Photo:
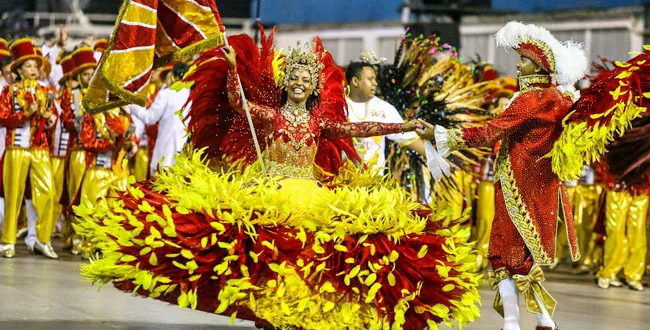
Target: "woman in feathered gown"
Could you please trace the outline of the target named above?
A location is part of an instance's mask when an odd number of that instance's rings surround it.
[[[209,51],[198,58],[184,82],[193,87],[190,98],[189,129],[195,149],[177,157],[177,162],[148,182],[135,183],[117,198],[110,198],[98,206],[81,205],[75,210],[81,221],[77,229],[97,243],[103,254],[84,266],[81,273],[92,281],[104,284],[112,281],[116,288],[187,307],[248,320],[278,328],[327,329],[436,329],[439,322],[465,324],[479,317],[478,275],[470,272],[476,259],[471,246],[461,242],[470,232],[450,230],[460,219],[452,219],[446,210],[411,202],[406,192],[367,172],[363,172],[342,158],[342,152],[354,160],[357,156],[350,137],[379,135],[414,130],[415,122],[392,124],[346,122],[343,74],[317,38],[312,49],[294,49],[284,57],[272,47],[272,36],[263,38],[260,50],[248,36],[229,37],[230,47]],[[238,87],[239,77],[262,148],[262,163],[257,158],[243,108],[244,102]]]

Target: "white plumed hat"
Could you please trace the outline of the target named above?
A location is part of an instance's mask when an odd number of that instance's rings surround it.
[[[573,85],[587,74],[588,70],[588,61],[582,44],[573,41],[559,42],[547,29],[531,24],[526,25],[516,21],[512,21],[499,30],[495,35],[497,46],[509,47],[512,48],[520,54],[527,57],[550,73],[554,84],[559,85]]]

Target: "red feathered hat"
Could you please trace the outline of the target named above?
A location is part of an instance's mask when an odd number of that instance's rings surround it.
[[[35,48],[31,39],[27,38],[21,38],[12,43],[9,49],[11,53],[13,60],[11,64],[11,70],[16,71],[19,66],[26,61],[32,59],[38,62],[39,67],[42,65],[43,59],[37,52]]]

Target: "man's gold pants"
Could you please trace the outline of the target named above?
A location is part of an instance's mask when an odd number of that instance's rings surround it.
[[[597,235],[593,233],[593,229],[598,217],[599,203],[599,199],[602,189],[600,186],[592,185],[578,185],[572,200],[574,215],[574,222],[576,230],[579,247],[582,255],[580,260],[578,261],[578,265],[583,265],[588,266],[594,263],[592,254],[595,248],[595,241]]]
[[[479,254],[477,258],[477,265],[480,270],[487,266],[488,262],[487,258],[489,246],[489,240],[493,221],[495,214],[495,187],[494,182],[483,180],[478,184],[477,191],[477,206],[476,247],[478,250]]]
[[[134,161],[133,174],[137,182],[138,181],[143,181],[147,179],[148,175],[150,158],[149,157],[149,151],[147,147],[140,147],[136,152],[134,157]]]
[[[16,244],[16,239],[18,217],[23,200],[28,174],[31,184],[32,200],[38,216],[36,227],[38,240],[42,243],[49,243],[55,223],[52,212],[55,201],[54,181],[49,153],[48,149],[27,149],[10,147],[5,151],[4,158],[3,176],[5,200],[5,216],[2,241],[5,244]]]
[[[63,157],[51,156],[51,165],[54,183],[54,205],[52,209],[52,217],[55,225],[62,213],[63,208],[60,202],[64,189],[65,162],[65,158]]]
[[[80,196],[82,201],[86,200],[90,201],[95,206],[101,198],[107,196],[117,190],[123,191],[127,189],[127,181],[128,173],[125,171],[118,175],[113,170],[100,168],[90,168],[86,170]]]
[[[597,277],[613,279],[622,268],[627,281],[640,281],[643,275],[647,248],[646,233],[646,223],[649,199],[647,195],[634,196],[627,192],[610,191],[607,195],[606,202],[606,237],[604,249],[604,267],[599,273]]]
[[[72,202],[77,194],[80,188],[83,177],[87,167],[86,162],[86,154],[85,150],[78,148],[74,148],[70,155],[68,175],[67,187],[70,200]]]

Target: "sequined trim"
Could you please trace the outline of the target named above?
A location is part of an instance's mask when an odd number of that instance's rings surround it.
[[[511,275],[509,271],[505,268],[501,268],[494,271],[488,271],[488,282],[490,286],[493,290],[498,288],[498,284],[502,281],[511,277]]]
[[[284,142],[282,137],[274,141],[270,141],[269,145],[263,155],[268,173],[286,177],[305,178],[314,179],[314,160],[317,150],[317,144],[305,145],[300,149],[296,149],[289,143]]]
[[[447,129],[446,134],[448,146],[451,151],[463,149],[467,149],[467,146],[465,141],[463,138],[461,129]]]
[[[551,79],[549,75],[528,75],[526,76],[522,76],[518,78],[519,84],[520,92],[526,92],[532,90],[537,90],[547,88],[551,85]]]
[[[518,190],[512,169],[509,155],[502,151],[497,161],[497,175],[501,182],[504,198],[509,216],[525,243],[533,258],[535,263],[541,265],[550,265],[554,261],[548,256],[541,243],[541,239],[533,220]]]
[[[279,175],[284,177],[303,178],[314,179],[314,173],[313,166],[303,167],[299,167],[287,164],[284,164],[273,161],[267,161],[267,169],[268,173],[273,174]]]

